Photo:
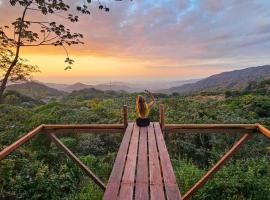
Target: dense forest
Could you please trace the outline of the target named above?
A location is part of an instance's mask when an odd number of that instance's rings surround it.
[[[101,199],[103,192],[90,180],[53,144],[45,136],[41,134],[0,162],[0,199],[64,199],[68,200],[75,199]],[[121,107],[125,104],[129,106],[129,120],[135,120],[135,101],[136,93],[129,94],[110,91],[104,92],[93,89],[85,89],[68,94],[61,99],[52,99],[46,103],[39,99],[34,99],[13,91],[5,92],[4,104],[0,104],[0,150],[10,144],[35,127],[41,124],[96,123],[122,123]],[[158,94],[158,103],[165,104],[166,123],[261,123],[270,128],[270,79],[259,83],[252,82],[243,91],[228,91],[224,93],[202,93],[195,95],[182,96],[176,93],[170,95]],[[195,200],[214,200],[218,199],[243,200],[253,199],[262,200],[270,200],[270,141],[260,134],[254,134],[253,138],[200,190],[191,198]],[[202,134],[166,134],[166,141],[180,190],[183,194],[208,170],[241,135]],[[114,135],[106,134],[64,134],[60,136],[62,142],[69,148],[106,183],[109,177],[118,148],[122,138],[122,133]],[[152,121],[158,120],[158,106],[156,106],[151,114]]]

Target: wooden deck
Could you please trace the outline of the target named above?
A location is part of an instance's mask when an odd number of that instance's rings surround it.
[[[103,200],[112,200],[116,199],[121,200],[126,200],[133,199],[142,200],[146,199],[159,200],[165,199],[172,200],[181,199],[180,194],[169,156],[159,123],[152,123],[147,127],[139,127],[133,123],[129,123],[124,135],[121,145],[118,152],[110,178],[107,185]]]
[[[105,192],[103,199],[107,200],[122,199],[172,199],[170,200],[178,199],[187,200],[191,198],[194,193],[204,186],[207,182],[251,137],[254,134],[260,133],[270,139],[270,130],[260,124],[164,124],[164,107],[161,103],[160,108],[160,118],[159,123],[153,123],[148,127],[144,128],[140,128],[133,123],[128,123],[127,106],[123,106],[123,124],[43,124],[31,131],[0,151],[0,162],[27,142],[35,137],[39,134],[46,134],[57,147],[63,151],[65,155],[69,157],[101,190]],[[169,156],[161,130],[163,130],[168,134],[197,133],[214,134],[242,134],[242,136],[220,159],[217,163],[213,165],[205,175],[199,180],[181,197],[176,182]],[[89,133],[100,134],[104,134],[125,133],[107,186],[84,164],[58,139],[57,135],[62,133],[85,134]]]

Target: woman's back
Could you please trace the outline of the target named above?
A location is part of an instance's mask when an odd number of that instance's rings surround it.
[[[151,94],[152,101],[149,103],[146,102],[144,98],[140,95],[137,96],[136,101],[136,107],[137,117],[138,117],[136,121],[138,126],[148,126],[150,122],[150,120],[148,118],[150,112],[155,102],[155,100],[152,94],[149,92],[150,96]]]

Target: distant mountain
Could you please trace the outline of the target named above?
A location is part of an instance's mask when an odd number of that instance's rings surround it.
[[[99,90],[105,91],[110,90],[119,91],[134,92],[141,91],[139,88],[131,87],[128,86],[123,83],[117,82],[105,84],[89,85],[78,82],[79,83],[77,83],[70,85],[65,85],[65,86],[61,84],[51,84],[53,83],[46,84],[47,86],[51,85],[54,88],[58,88],[63,91],[68,92],[78,91],[80,90],[93,88]]]
[[[113,97],[117,97],[123,95],[123,92],[119,91],[112,91],[108,90],[106,91],[98,90],[94,88],[90,88],[86,89],[78,90],[72,92],[64,97],[63,100],[67,101],[74,100],[78,101],[78,100],[82,101],[83,100],[87,100],[95,98],[100,98]]]
[[[180,94],[188,94],[200,92],[205,91],[222,91],[230,89],[231,90],[237,90],[242,89],[248,86],[249,82],[254,81],[261,81],[270,78],[270,65],[264,65],[264,66],[245,68],[247,69],[236,70],[222,73],[210,76],[210,77],[203,79],[194,83],[181,85],[182,86],[172,87],[168,89],[158,91],[160,92],[165,93],[172,93],[176,92]]]
[[[63,88],[63,91],[70,92],[74,91],[78,91],[84,89],[90,88],[94,88],[94,87],[93,85],[89,85],[78,82],[79,83],[77,83],[70,85],[66,86],[68,87]]]
[[[63,90],[68,87],[70,86],[68,84],[64,84],[52,83],[41,83],[51,88],[55,88],[54,89],[65,91]]]
[[[14,84],[7,86],[7,91],[15,91],[21,94],[26,95],[33,98],[38,99],[46,99],[55,97],[59,97],[65,94],[65,92],[57,90],[53,88],[51,88],[43,84],[35,82],[25,82],[27,83],[15,84]]]
[[[93,88],[99,90],[106,91],[110,90],[117,91],[123,91],[132,93],[133,92],[142,92],[146,89],[153,91],[157,91],[159,90],[181,85],[189,83],[193,83],[199,80],[200,79],[191,79],[193,80],[173,81],[149,81],[145,82],[139,81],[137,83],[119,82],[103,83],[105,84],[90,85],[78,82],[78,83],[73,84],[69,85],[67,84],[47,83],[43,83],[49,87],[56,88],[54,89],[60,90],[71,93],[73,91],[78,91],[84,89],[88,89]]]

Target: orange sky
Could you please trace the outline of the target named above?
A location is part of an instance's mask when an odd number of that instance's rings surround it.
[[[151,0],[133,1],[113,2],[107,3],[111,10],[107,13],[101,12],[93,4],[91,16],[82,16],[78,24],[65,24],[74,31],[83,33],[85,45],[74,46],[68,49],[71,58],[75,60],[72,70],[65,71],[65,51],[59,47],[22,48],[21,56],[28,59],[30,63],[39,65],[42,73],[34,74],[33,78],[45,82],[70,83],[76,82],[95,83],[113,81],[162,80],[182,80],[205,77],[219,72],[261,65],[270,63],[269,53],[270,53],[269,35],[270,19],[270,4],[263,0],[259,1],[251,0],[248,4],[243,1],[223,1],[207,0],[203,2],[195,0],[187,1],[172,0],[167,2],[160,0],[156,1]],[[0,0],[0,26],[9,24],[22,12],[18,7],[11,7],[7,1]],[[29,12],[27,18],[32,19],[52,20],[48,17]],[[55,18],[58,23],[66,23],[62,18]],[[72,7],[81,0],[76,0]]]

